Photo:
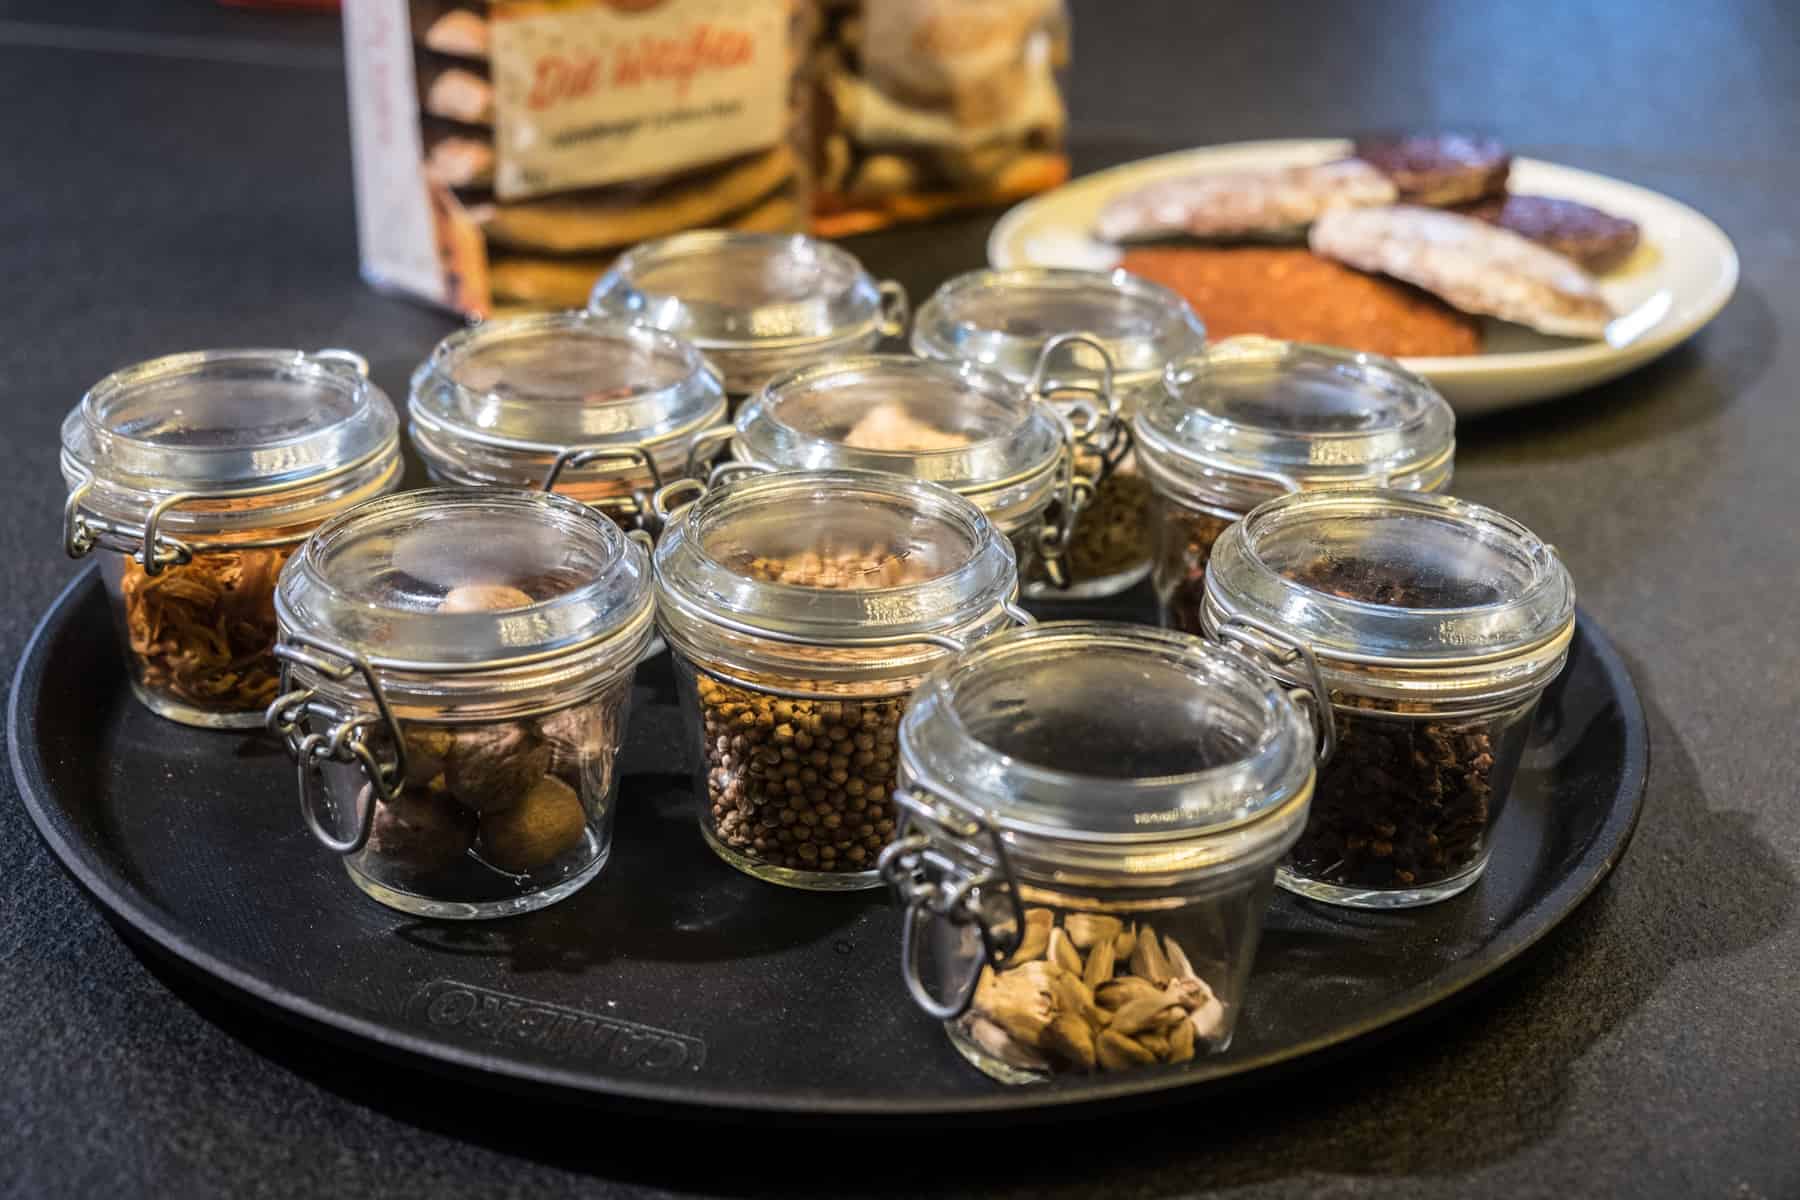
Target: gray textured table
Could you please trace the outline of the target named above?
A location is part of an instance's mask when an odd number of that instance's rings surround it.
[[[672,1141],[625,1118],[550,1111],[401,1079],[240,1011],[133,955],[53,864],[0,780],[0,1192],[23,1196],[328,1192],[351,1195],[972,1192],[999,1195],[1570,1195],[1773,1197],[1800,1195],[1800,833],[1794,820],[1800,698],[1800,405],[1800,259],[1792,217],[1800,171],[1800,20],[1779,4],[1223,4],[1077,3],[1076,127],[1080,169],[1190,143],[1432,125],[1489,130],[1529,154],[1621,176],[1699,206],[1735,238],[1745,263],[1742,289],[1714,326],[1661,363],[1597,392],[1462,429],[1457,493],[1513,513],[1564,549],[1590,611],[1632,660],[1654,735],[1648,807],[1632,851],[1612,881],[1512,977],[1439,1023],[1268,1092],[1047,1132],[977,1133],[915,1142],[675,1127]],[[0,658],[9,674],[34,620],[74,569],[57,550],[56,422],[87,384],[113,367],[175,349],[217,344],[350,345],[365,351],[392,394],[449,321],[364,289],[355,276],[342,71],[330,20],[228,13],[196,1],[148,6],[41,1],[0,6],[0,139],[10,178],[0,194],[0,250],[14,294],[0,351],[7,431],[0,502]],[[870,256],[921,292],[980,257],[985,218],[888,237]]]

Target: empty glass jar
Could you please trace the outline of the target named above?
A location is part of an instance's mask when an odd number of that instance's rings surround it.
[[[1454,453],[1454,414],[1430,384],[1383,357],[1250,336],[1226,340],[1169,367],[1159,392],[1143,404],[1133,424],[1139,461],[1152,486],[1153,582],[1164,624],[1192,633],[1201,632],[1199,613],[1209,551],[1223,529],[1259,503],[1284,492],[1343,486],[1441,491],[1450,485]]]
[[[1144,394],[1158,390],[1166,364],[1200,350],[1206,340],[1203,326],[1184,300],[1173,292],[1125,272],[1029,268],[973,271],[948,281],[921,307],[913,324],[912,347],[920,356],[973,362],[998,371],[1014,382],[1059,396],[1100,394],[1104,404],[1128,421]],[[1067,556],[1070,596],[1106,596],[1126,590],[1148,574],[1150,560],[1149,487],[1133,468],[1128,425],[1094,428],[1082,441],[1080,470],[1098,484],[1072,539]],[[1046,361],[1045,350],[1061,338],[1063,352]]]
[[[720,372],[732,396],[749,396],[782,371],[873,350],[882,338],[904,336],[908,314],[906,292],[896,281],[875,281],[852,254],[832,244],[802,235],[760,234],[707,230],[680,234],[641,244],[623,255],[596,284],[589,302],[589,311],[648,324],[678,334],[695,345]]]
[[[765,880],[802,888],[834,890],[880,886],[875,859],[893,833],[897,730],[904,702],[923,675],[954,651],[1026,617],[1014,604],[1017,582],[1012,546],[972,502],[932,483],[874,472],[837,470],[753,474],[730,479],[675,515],[656,551],[658,621],[676,660],[678,681],[700,767],[696,780],[700,828],[711,847],[731,865]]]
[[[970,1062],[997,1079],[1020,1084],[1070,1072],[1122,1072],[1191,1060],[1227,1046],[1239,1017],[1278,861],[1302,830],[1311,797],[1317,753],[1314,728],[1294,697],[1250,654],[1180,634],[1124,624],[1064,622],[1003,633],[955,657],[920,686],[900,723],[900,828],[880,867],[903,905],[903,975],[917,1003],[944,1021],[952,1043]]]
[[[723,420],[727,405],[721,381],[695,348],[673,334],[576,311],[490,320],[445,338],[413,374],[409,405],[411,438],[435,481],[465,486],[550,487],[595,506],[628,529],[651,525],[650,500],[657,488],[689,474],[696,436]]]
[[[764,469],[848,468],[889,472],[938,483],[974,501],[1013,543],[1021,578],[1058,571],[1078,512],[1071,501],[1076,487],[1091,488],[1091,481],[1075,476],[1071,428],[1059,414],[1001,376],[975,366],[896,355],[868,355],[805,368],[779,376],[739,411],[732,448],[735,460]]]
[[[463,919],[501,917],[540,908],[572,893],[599,873],[608,858],[616,796],[616,759],[623,738],[632,677],[654,627],[650,561],[646,548],[592,509],[564,496],[521,490],[437,488],[408,492],[363,505],[319,529],[284,570],[276,599],[285,679],[266,719],[299,761],[303,814],[317,840],[341,855],[355,885],[385,905],[422,916]]]
[[[396,416],[385,395],[368,380],[366,362],[348,352],[250,349],[168,355],[117,372],[96,383],[62,422],[61,469],[69,489],[64,520],[65,549],[74,558],[99,550],[101,573],[122,640],[133,694],[152,711],[185,724],[221,728],[256,728],[277,689],[275,586],[284,562],[315,528],[340,511],[397,487],[401,475]]]
[[[1330,695],[1337,750],[1320,774],[1311,815],[1279,876],[1283,887],[1308,897],[1353,907],[1396,908],[1440,901],[1472,885],[1484,870],[1540,697],[1564,667],[1574,625],[1574,586],[1554,550],[1516,522],[1490,509],[1442,496],[1377,489],[1292,494],[1267,502],[1224,531],[1213,548],[1201,614],[1205,631],[1289,657],[1282,677],[1299,682],[1301,660],[1315,659]]]

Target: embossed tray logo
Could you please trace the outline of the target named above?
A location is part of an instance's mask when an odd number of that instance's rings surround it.
[[[517,1046],[568,1059],[577,1059],[606,1068],[661,1074],[700,1069],[707,1048],[701,1039],[617,1018],[514,996],[503,992],[450,980],[436,980],[419,989],[407,1003],[407,1017],[436,1031],[451,1032],[509,1046]]]

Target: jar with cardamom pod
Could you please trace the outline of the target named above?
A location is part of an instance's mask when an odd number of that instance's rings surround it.
[[[360,506],[320,528],[284,569],[276,598],[284,679],[266,719],[298,762],[303,816],[314,837],[341,857],[355,886],[388,907],[427,917],[462,919],[502,917],[541,908],[574,892],[598,874],[608,859],[617,791],[616,759],[624,736],[633,674],[655,627],[647,535],[625,533],[594,509],[565,496],[527,490],[432,488],[398,494]]]
[[[656,551],[657,620],[671,649],[699,769],[695,782],[700,826],[707,843],[730,865],[767,881],[819,891],[879,887],[876,858],[895,830],[896,734],[904,702],[922,677],[956,650],[1029,617],[1016,608],[1017,573],[1011,544],[972,502],[934,483],[871,471],[830,470],[741,475],[720,484],[674,515]]]
[[[801,366],[869,352],[884,338],[904,336],[908,315],[907,293],[896,281],[876,281],[851,253],[830,243],[802,235],[701,230],[644,242],[629,251],[594,285],[589,311],[648,324],[679,335],[697,347],[719,371],[732,397],[749,397],[776,375]]]
[[[1067,417],[996,373],[968,364],[895,355],[867,355],[804,368],[777,377],[738,412],[731,450],[735,462],[764,470],[847,468],[888,472],[938,483],[972,500],[1013,543],[1022,580],[1054,571],[1065,553],[1078,512],[1073,496],[1092,482],[1075,473],[1075,432]],[[1084,424],[1110,419],[1090,406],[1081,414]]]
[[[1220,536],[1212,551],[1200,616],[1207,634],[1316,661],[1330,695],[1337,750],[1320,775],[1309,821],[1281,869],[1280,885],[1309,898],[1358,908],[1398,908],[1442,901],[1475,884],[1486,867],[1540,699],[1566,663],[1574,624],[1574,588],[1557,552],[1517,522],[1488,508],[1433,494],[1386,490],[1333,490],[1290,494],[1260,505]],[[1277,674],[1298,679],[1291,665]]]
[[[913,325],[912,348],[923,357],[972,362],[1000,372],[1016,384],[1063,398],[1088,397],[1123,419],[1086,430],[1080,444],[1079,472],[1095,481],[1068,549],[1066,594],[1076,598],[1116,595],[1141,581],[1150,569],[1149,486],[1134,467],[1129,422],[1145,395],[1158,391],[1166,364],[1196,352],[1205,344],[1205,329],[1188,304],[1175,293],[1123,271],[1024,268],[973,271],[947,281],[921,306]],[[1051,591],[1054,585],[1040,582],[1029,587],[1033,593]]]
[[[277,689],[275,589],[281,566],[314,529],[340,511],[398,487],[402,470],[394,409],[368,377],[366,362],[348,351],[242,349],[168,355],[118,371],[94,385],[63,421],[60,467],[69,489],[64,515],[64,548],[74,558],[96,553],[124,650],[131,690],[150,710],[184,724],[217,728],[256,728]]]
[[[1193,634],[1201,631],[1200,612],[1208,555],[1223,529],[1261,502],[1286,492],[1337,487],[1376,487],[1435,492],[1449,487],[1454,461],[1454,413],[1429,383],[1382,356],[1246,336],[1225,340],[1168,367],[1159,393],[1145,402],[1132,425],[1138,456],[1152,489],[1150,505],[1154,559],[1153,584],[1164,624]]]
[[[1186,1063],[1226,1048],[1237,1026],[1278,862],[1304,828],[1318,760],[1330,746],[1315,728],[1318,688],[1297,691],[1274,679],[1260,654],[1168,631],[1117,623],[1055,622],[1003,633],[952,658],[918,688],[900,724],[899,830],[879,865],[903,907],[901,966],[914,1002],[944,1023],[955,1049],[983,1072],[1008,1083],[1028,1083],[1067,1073],[1117,1073]]]
[[[696,437],[724,419],[726,403],[722,382],[694,347],[677,336],[651,328],[576,311],[492,319],[444,338],[413,374],[409,401],[410,435],[434,482],[464,486],[544,487],[589,503],[626,528],[653,528],[649,499],[657,489],[698,469],[692,460]]]

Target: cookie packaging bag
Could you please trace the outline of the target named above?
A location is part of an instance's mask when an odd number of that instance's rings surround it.
[[[637,242],[699,226],[787,232],[805,225],[805,68],[817,21],[816,0],[353,0],[344,13],[362,274],[372,283],[475,316],[518,307],[579,307],[616,255]]]
[[[817,0],[823,22],[813,56],[812,157],[816,180],[814,232],[827,236],[845,235],[967,208],[1004,205],[1064,182],[1069,172],[1063,144],[1067,113],[1057,77],[1069,54],[1069,28],[1063,0]]]

